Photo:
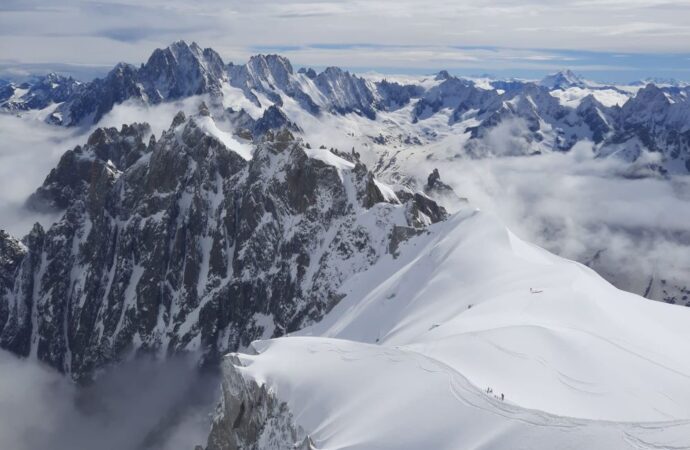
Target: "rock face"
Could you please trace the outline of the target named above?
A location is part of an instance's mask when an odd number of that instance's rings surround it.
[[[439,171],[436,167],[429,175],[427,179],[427,183],[424,189],[425,193],[432,196],[436,195],[437,196],[455,195],[453,189],[447,184],[442,181]]]
[[[283,106],[286,97],[296,101],[300,107],[312,114],[318,114],[324,109],[339,114],[354,113],[374,118],[378,100],[375,87],[361,78],[335,67],[329,68],[317,75],[313,70],[295,73],[289,60],[277,55],[255,55],[245,65],[225,64],[217,53],[211,49],[202,49],[195,43],[189,44],[180,40],[164,49],[156,49],[145,64],[138,68],[121,62],[104,78],[77,86],[53,102],[63,102],[46,119],[51,123],[68,126],[95,124],[116,105],[132,99],[146,105],[198,95],[206,94],[219,103],[223,96],[223,85],[240,89],[248,100],[258,107]],[[5,86],[0,91],[0,101],[8,104],[14,93],[12,86]],[[394,101],[409,102],[409,92],[395,93]]]
[[[179,41],[164,49],[156,49],[146,63],[139,68],[123,63],[118,64],[104,79],[98,79],[83,85],[51,114],[48,119],[52,123],[69,126],[94,124],[117,104],[131,99],[150,104],[202,94],[220,95],[222,82],[226,79],[224,63],[218,54],[211,49],[202,49],[195,43],[189,45],[183,41]]]
[[[63,154],[56,168],[52,170],[41,187],[28,199],[28,206],[34,210],[57,209],[65,209],[78,198],[84,196],[91,187],[92,182],[105,171],[113,177],[117,176],[137,161],[147,150],[146,138],[151,135],[149,124],[122,125],[121,131],[114,128],[99,128],[90,136],[85,146],[79,146]]]
[[[369,86],[365,80],[339,68],[335,67],[328,67],[314,79],[315,84],[320,90],[329,100],[331,110],[339,114],[346,114],[352,112],[359,114],[372,119],[376,117],[377,100]]]
[[[657,86],[650,84],[640,90],[637,95],[624,104],[619,110],[614,131],[601,149],[602,154],[616,153],[632,161],[636,160],[643,149],[663,155],[664,165],[663,170],[675,173],[684,173],[690,170],[690,102],[687,95],[690,91],[686,88],[683,95],[673,97]]]
[[[259,385],[255,380],[245,378],[241,372],[242,363],[237,355],[229,355],[224,358],[222,365],[223,376],[221,401],[217,409],[207,443],[206,450],[237,450],[241,449],[258,450],[283,450],[287,449],[310,450],[314,448],[309,436],[295,421],[287,405],[279,399],[263,385]]]
[[[12,297],[12,290],[15,283],[15,276],[23,260],[27,254],[27,249],[21,242],[7,234],[4,230],[0,230],[0,294],[4,300]],[[8,319],[10,311],[10,304],[6,301],[0,301],[0,323],[6,323]],[[23,343],[17,343],[18,348],[22,347]]]
[[[66,153],[31,201],[65,210],[62,219],[47,231],[37,224],[21,245],[3,236],[0,345],[20,355],[37,358],[81,381],[106,365],[139,351],[163,355],[200,349],[206,362],[216,361],[220,355],[263,337],[277,336],[319,319],[341,299],[338,286],[348,277],[367,268],[388,250],[393,227],[422,228],[445,217],[445,211],[421,194],[401,200],[384,197],[372,175],[353,153],[348,160],[330,151],[308,149],[287,130],[267,133],[248,161],[205,130],[197,121],[210,119],[205,114],[187,119],[180,113],[159,140],[147,139],[150,132],[146,124],[96,130],[85,145]]]
[[[495,91],[484,90],[476,87],[469,81],[460,79],[456,77],[452,77],[448,75],[448,78],[437,78],[437,80],[444,80],[437,85],[429,89],[415,104],[412,120],[415,122],[427,119],[444,109],[448,109],[452,110],[451,122],[455,122],[459,121],[463,114],[469,110],[474,109],[486,109],[490,104],[494,109],[500,106],[500,102],[496,103],[498,96]]]
[[[301,76],[309,77],[301,72],[299,77],[294,74],[292,65],[288,59],[277,55],[257,55],[250,58],[246,65],[236,65],[230,64],[228,67],[229,81],[231,85],[241,89],[246,97],[257,106],[262,106],[257,94],[262,94],[275,105],[283,106],[283,95],[291,98],[298,102],[301,107],[312,114],[318,114],[321,109],[312,97],[303,90],[300,81]]]

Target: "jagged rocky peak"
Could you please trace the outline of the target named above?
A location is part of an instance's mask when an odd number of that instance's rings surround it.
[[[303,91],[300,83],[294,73],[291,63],[287,58],[277,55],[257,55],[250,58],[246,65],[235,65],[231,64],[228,66],[229,80],[231,85],[242,90],[245,96],[257,106],[263,106],[256,93],[264,94],[271,103],[278,106],[283,106],[283,95],[290,97],[299,103],[302,108],[313,114],[318,114],[320,109],[316,102],[307,93]]]
[[[256,90],[267,95],[270,101],[282,106],[279,90],[288,95],[293,94],[296,90],[292,79],[293,69],[290,61],[286,58],[275,54],[265,55],[260,55],[251,56],[246,65],[229,65],[228,70],[230,77],[230,84],[243,90],[248,98],[259,106],[260,102],[252,90]]]
[[[103,174],[108,177],[114,179],[123,171],[133,164],[150,149],[152,141],[146,141],[151,135],[150,125],[143,123],[135,123],[130,125],[124,124],[120,130],[113,128],[98,128],[89,137],[85,146],[77,146],[63,154],[58,164],[49,174],[42,185],[27,199],[27,206],[31,209],[40,211],[47,210],[64,210],[76,199],[82,196],[99,174]]]
[[[298,70],[298,73],[303,74],[308,78],[313,80],[314,79],[315,79],[317,75],[316,71],[312,68],[307,68],[303,67]]]
[[[592,134],[592,140],[597,144],[601,143],[613,130],[614,118],[621,107],[607,108],[602,104],[591,94],[582,100],[576,109],[577,114],[589,128]]]
[[[640,89],[637,94],[625,103],[622,108],[623,115],[629,122],[634,123],[646,122],[663,119],[669,108],[671,103],[662,89],[653,84],[647,84],[644,88]]]
[[[416,104],[412,113],[412,118],[413,122],[426,119],[438,112],[444,109],[449,109],[454,110],[450,122],[454,122],[460,119],[463,113],[471,109],[487,109],[498,96],[495,91],[486,90],[477,88],[472,82],[454,77],[449,77],[424,93]]]
[[[336,113],[340,114],[355,113],[373,119],[376,117],[376,99],[366,80],[341,69],[337,67],[328,67],[322,72],[318,74],[314,81],[321,92],[329,99],[331,110]]]
[[[175,99],[197,94],[210,93],[220,95],[221,89],[221,82],[226,79],[225,66],[221,58],[216,52],[209,48],[202,50],[194,41],[190,46],[184,41],[178,41],[163,49],[156,49],[152,54],[146,64],[142,66],[139,76],[140,80],[145,86],[150,101],[156,102],[168,99]]]
[[[550,75],[548,75],[539,82],[539,85],[551,89],[567,89],[573,87],[585,87],[586,84],[582,78],[569,69],[566,69]]]
[[[450,73],[446,70],[440,70],[435,77],[435,80],[438,81],[444,81],[450,79],[451,77]]]
[[[454,192],[452,188],[441,180],[441,177],[438,169],[434,168],[427,178],[427,183],[425,187],[425,192],[432,193],[441,194]]]
[[[64,102],[57,107],[54,112],[48,116],[47,121],[51,123],[68,126],[87,125],[96,123],[117,104],[121,103],[129,99],[145,100],[145,92],[137,77],[138,71],[134,66],[124,63],[119,63],[108,73],[104,79],[97,79],[85,84]]]
[[[276,130],[284,128],[294,132],[300,131],[298,125],[291,121],[285,113],[280,108],[275,105],[272,105],[265,110],[261,118],[258,119],[254,124],[252,128],[252,135],[255,137],[260,137],[269,131]]]
[[[85,145],[67,152],[39,192],[65,208],[61,220],[46,231],[37,226],[25,240],[26,252],[11,252],[9,244],[0,247],[14,271],[1,292],[0,345],[16,353],[39,359],[80,381],[90,379],[97,370],[136,353],[152,353],[160,356],[200,350],[206,363],[217,361],[220,356],[261,337],[278,336],[318,320],[343,297],[338,290],[342,282],[376,262],[389,249],[398,229],[420,230],[445,216],[444,210],[420,193],[401,199],[377,180],[353,152],[347,159],[334,152],[312,149],[285,128],[267,132],[249,159],[228,146],[206,125],[203,113],[188,117],[178,113],[169,130],[145,145],[148,129],[144,124],[96,131]]]
[[[282,109],[275,105],[270,105],[263,113],[259,119],[254,119],[243,109],[236,111],[231,108],[225,111],[225,116],[233,126],[236,135],[246,140],[251,140],[260,141],[267,131],[273,131],[285,128],[293,132],[301,132],[300,128],[295,122],[291,121]]]
[[[389,111],[398,109],[410,103],[413,98],[418,98],[424,93],[424,89],[420,86],[413,84],[407,84],[403,85],[397,82],[390,82],[384,79],[377,83],[376,84],[377,92],[380,99],[380,107]]]
[[[293,74],[293,68],[288,58],[275,54],[260,54],[251,56],[247,64],[250,71],[257,76],[266,79],[270,77],[282,80]]]
[[[164,101],[178,99],[201,94],[211,94],[212,99],[222,96],[221,84],[227,79],[224,62],[217,53],[210,49],[201,49],[195,42],[190,45],[183,41],[178,41],[164,49],[156,49],[145,64],[138,68],[126,63],[119,63],[110,71],[104,79],[97,79],[83,85],[51,114],[47,120],[52,123],[70,126],[95,124],[116,105],[130,99],[135,99],[141,102],[154,104]]]

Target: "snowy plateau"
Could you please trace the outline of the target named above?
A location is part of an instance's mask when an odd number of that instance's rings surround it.
[[[690,86],[680,83],[636,83],[609,85],[586,80],[567,70],[536,80],[457,77],[445,71],[426,76],[357,75],[336,67],[295,70],[284,56],[256,54],[245,64],[225,63],[216,51],[180,41],[156,51],[140,67],[120,62],[103,78],[87,82],[53,74],[22,82],[0,81],[0,130],[8,142],[1,175],[20,192],[11,198],[4,193],[0,237],[0,348],[86,389],[141,357],[162,365],[184,356],[196,370],[219,374],[211,401],[201,402],[203,434],[185,448],[278,450],[377,449],[690,449],[690,261],[689,256]],[[167,408],[139,442],[99,442],[99,448],[155,448],[161,434],[181,434],[179,404],[160,403]],[[188,391],[191,380],[167,385],[173,391]],[[0,419],[11,420],[10,403],[0,406]],[[614,197],[621,201],[611,207],[596,204]],[[25,448],[0,436],[0,444]]]

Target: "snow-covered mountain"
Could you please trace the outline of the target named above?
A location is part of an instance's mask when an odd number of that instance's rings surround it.
[[[472,138],[463,145],[465,152],[474,155],[487,132],[517,120],[526,122],[520,138],[521,153],[568,151],[578,142],[589,141],[594,143],[596,153],[605,156],[614,155],[634,162],[646,151],[662,156],[657,171],[687,174],[690,158],[687,136],[688,87],[684,85],[611,86],[588,82],[567,69],[536,82],[457,78],[444,71],[433,77],[408,77],[402,82],[370,77],[362,78],[336,67],[330,67],[320,73],[310,69],[295,72],[289,60],[277,55],[256,55],[243,65],[225,64],[215,51],[180,41],[165,49],[157,49],[140,69],[125,63],[119,64],[103,79],[80,83],[50,75],[43,81],[22,88],[12,85],[4,86],[1,98],[3,109],[42,109],[55,104],[47,116],[48,121],[69,126],[94,124],[116,105],[127,101],[150,105],[207,93],[211,103],[229,106],[253,116],[271,106],[283,108],[287,100],[294,101],[302,112],[315,116],[346,116],[354,113],[378,123],[378,113],[410,109],[400,118],[398,133],[406,131],[411,123],[424,122],[427,127],[436,128],[435,123],[448,124],[456,137],[471,132]],[[411,142],[434,142],[430,134],[416,130]],[[47,85],[54,86],[55,93],[44,93]],[[288,118],[302,127],[297,117],[293,114]],[[247,104],[238,108],[237,95]],[[649,117],[651,107],[655,108],[652,122]]]
[[[689,89],[683,85],[607,86],[589,82],[566,70],[538,82],[455,77],[445,71],[424,77],[359,76],[336,67],[297,70],[280,55],[255,55],[245,64],[226,64],[215,51],[180,41],[154,52],[141,67],[120,63],[104,78],[85,83],[52,75],[22,85],[0,84],[2,110],[59,126],[89,129],[85,142],[67,151],[29,198],[25,207],[59,215],[59,221],[46,227],[36,224],[23,238],[0,231],[0,347],[22,357],[43,362],[79,382],[87,382],[119,362],[142,354],[161,359],[189,352],[200,356],[199,364],[223,367],[223,393],[206,445],[207,449],[434,448],[690,448],[690,363],[683,344],[690,340],[690,309],[647,300],[615,288],[588,267],[556,256],[518,238],[490,213],[480,211],[442,179],[460,161],[516,156],[576,154],[585,145],[596,158],[624,161],[623,177],[669,177],[690,171]],[[663,301],[687,304],[687,279],[668,281],[663,274],[635,273],[638,282]],[[151,123],[100,126],[137,111],[146,111]],[[588,263],[608,276],[610,267],[594,256]]]
[[[160,138],[152,135],[147,124],[124,125],[121,129],[96,129],[86,144],[67,152],[29,201],[31,207],[63,210],[62,220],[45,231],[38,223],[21,243],[5,234],[1,235],[3,252],[0,312],[0,346],[19,355],[36,358],[77,379],[89,379],[97,369],[141,351],[163,355],[200,349],[209,363],[225,352],[247,345],[255,338],[281,335],[317,320],[338,302],[337,286],[354,274],[363,271],[407,237],[446,217],[445,211],[423,194],[403,190],[398,193],[375,179],[355,153],[313,148],[284,129],[266,130],[256,147],[219,128],[203,102],[197,115],[187,118],[180,112]]]
[[[0,108],[9,111],[42,110],[46,108],[50,108],[65,101],[73,96],[80,88],[82,83],[70,77],[65,77],[52,72],[44,76],[37,77],[23,83],[17,84],[10,82],[4,84],[0,83]]]
[[[224,362],[224,396],[208,442],[208,449],[251,448],[455,449],[460,448],[587,448],[596,449],[683,448],[690,445],[690,366],[686,350],[676,343],[689,340],[690,310],[649,301],[614,288],[587,267],[560,258],[517,238],[488,214],[467,210],[429,228],[429,232],[403,244],[397,257],[389,255],[340,287],[345,297],[321,322],[290,337],[256,342],[244,353],[229,355]]]
[[[583,88],[587,86],[585,81],[570,70],[567,69],[547,76],[540,80],[539,85],[547,88],[548,89],[561,89],[563,90],[568,88],[577,87]]]

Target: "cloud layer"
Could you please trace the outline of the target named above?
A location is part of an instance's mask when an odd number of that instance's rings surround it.
[[[550,71],[565,66],[578,67],[585,72],[630,73],[630,79],[654,68],[654,75],[683,75],[690,65],[690,31],[686,25],[690,18],[690,2],[653,0],[618,1],[565,0],[557,2],[541,0],[437,0],[430,2],[415,0],[372,0],[314,1],[306,0],[242,1],[202,0],[191,2],[181,0],[138,2],[127,0],[7,0],[1,5],[0,23],[3,45],[0,51],[0,66],[52,63],[110,65],[121,60],[136,63],[144,61],[153,49],[182,38],[215,48],[228,60],[242,62],[259,47],[287,53],[300,65],[323,66],[337,64],[352,68],[387,68],[391,70],[429,70],[438,68],[499,71],[510,69],[517,73]],[[644,59],[664,54],[653,68],[646,65]]]
[[[152,450],[192,449],[196,445],[204,443],[210,426],[210,415],[219,396],[219,380],[216,374],[199,374],[191,359],[172,359],[163,363],[141,360],[125,363],[99,379],[95,384],[80,390],[59,374],[32,361],[22,360],[0,349],[0,372],[3,378],[0,387],[0,448],[18,450],[48,448],[56,450],[91,449],[113,450],[146,448]]]
[[[472,203],[497,215],[519,236],[567,258],[590,264],[599,272],[619,287],[643,295],[652,276],[658,282],[663,279],[685,286],[690,285],[690,180],[684,176],[668,179],[647,175],[643,159],[634,165],[615,159],[593,159],[591,149],[585,144],[579,144],[568,154],[557,153],[528,157],[487,158],[479,160],[465,159],[444,163],[433,160],[425,170],[435,166],[441,168],[441,177],[451,184],[458,194],[469,198]],[[501,136],[494,136],[493,141],[499,148],[509,146]],[[649,294],[659,299],[662,295],[657,291]]]
[[[0,114],[0,134],[2,142],[0,144],[0,206],[1,228],[18,237],[24,236],[35,222],[39,222],[43,225],[49,225],[57,218],[56,216],[31,213],[24,208],[24,204],[29,195],[40,185],[64,152],[85,141],[87,137],[79,131],[47,125],[41,121],[28,118],[21,118],[8,114]]]

